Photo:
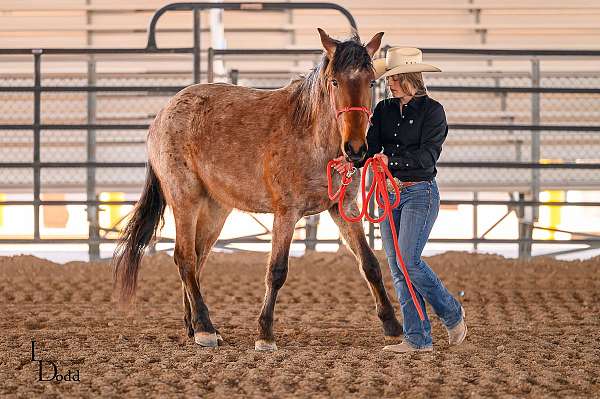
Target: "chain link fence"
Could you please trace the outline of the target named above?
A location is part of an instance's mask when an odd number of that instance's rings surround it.
[[[166,68],[158,72],[149,55],[88,54],[83,52],[66,60],[63,56],[44,55],[37,89],[35,80],[20,71],[0,77],[0,155],[0,186],[3,192],[34,192],[34,201],[43,206],[51,206],[40,195],[56,193],[79,193],[83,199],[76,204],[98,212],[98,196],[100,192],[123,191],[130,204],[134,201],[144,180],[146,127],[174,93],[193,82],[193,74],[181,67],[182,55],[173,55],[173,69],[169,68],[169,56],[162,54],[159,61]],[[521,193],[520,202],[510,205],[520,207],[519,220],[527,224],[525,207],[537,207],[539,190],[599,190],[600,176],[590,165],[600,164],[600,89],[588,90],[600,86],[600,72],[545,71],[543,60],[538,73],[521,70],[530,63],[520,53],[517,63],[520,67],[484,72],[473,70],[471,55],[462,73],[455,55],[453,71],[426,76],[430,94],[444,105],[451,128],[440,161],[438,181],[442,190],[475,193],[484,191]],[[211,80],[262,88],[280,88],[318,62],[319,54],[273,56],[257,61],[256,55],[228,57],[222,55],[224,70],[196,74],[202,81]],[[315,232],[304,236],[307,242],[316,240],[315,220],[306,223]],[[520,235],[516,242],[533,242],[530,235]],[[510,56],[505,56],[497,65],[510,65]],[[385,96],[382,83],[376,97]],[[99,226],[91,216],[91,228]],[[528,223],[532,226],[536,218],[533,214]],[[483,238],[475,237],[467,242],[477,242]],[[39,140],[39,153],[35,150]],[[192,59],[187,55],[188,66]]]

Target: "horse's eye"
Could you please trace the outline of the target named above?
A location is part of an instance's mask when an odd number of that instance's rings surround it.
[[[369,86],[371,88],[373,88],[374,87],[376,83],[375,80],[371,80]]]
[[[337,87],[338,85],[338,83],[336,79],[332,79],[332,81],[331,81],[333,86]]]

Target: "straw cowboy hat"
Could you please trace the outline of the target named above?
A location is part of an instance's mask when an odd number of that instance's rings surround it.
[[[378,79],[402,73],[423,72],[442,72],[439,68],[422,62],[422,52],[419,48],[401,47],[392,47],[387,50],[386,57],[384,58],[375,59],[373,63],[375,70],[375,78]]]

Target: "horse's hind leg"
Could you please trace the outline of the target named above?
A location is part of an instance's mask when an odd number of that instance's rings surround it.
[[[200,286],[200,277],[212,248],[219,236],[227,217],[232,210],[221,206],[209,196],[202,196],[198,204],[198,212],[196,225],[195,244],[196,260],[195,275],[198,286]],[[185,286],[183,286],[183,295],[184,323],[190,338],[194,336],[194,330],[192,324],[192,320],[190,303],[185,290]],[[218,341],[222,341],[219,332],[215,329]]]
[[[208,309],[203,300],[197,275],[199,257],[196,249],[197,223],[200,213],[207,214],[200,211],[207,206],[208,197],[200,181],[190,173],[181,173],[178,175],[170,176],[163,188],[169,204],[172,207],[175,221],[176,233],[174,260],[178,268],[184,289],[184,320],[186,324],[188,334],[193,334],[196,343],[203,346],[213,347],[217,345],[217,335],[210,319]]]
[[[208,309],[204,303],[196,277],[196,269],[197,257],[195,247],[195,234],[197,216],[195,210],[196,209],[173,207],[176,229],[176,241],[174,255],[174,260],[178,268],[190,308],[190,318],[195,340],[199,345],[212,347],[217,346],[217,340],[215,330],[209,316]]]
[[[283,285],[286,279],[288,270],[288,261],[289,251],[295,226],[301,215],[299,215],[294,212],[288,212],[284,214],[275,214],[273,226],[272,248],[265,280],[266,290],[263,304],[259,318],[259,337],[255,344],[255,349],[261,351],[272,351],[277,349],[275,342],[273,331],[273,316],[276,299],[279,290]]]
[[[377,313],[383,324],[384,332],[385,336],[398,336],[402,334],[402,328],[396,317],[383,283],[380,267],[377,259],[367,243],[363,228],[362,223],[354,223],[345,221],[341,216],[339,212],[337,204],[328,210],[334,221],[338,226],[341,234],[347,244],[359,261],[360,272],[368,284],[371,292],[375,299]],[[349,214],[354,215],[358,214],[358,209],[356,203],[346,203],[351,208]]]
[[[232,209],[228,208],[222,206],[209,196],[205,195],[200,201],[197,221],[195,241],[195,248],[197,257],[197,261],[195,273],[198,285],[201,285],[201,275],[211,250],[219,236],[226,220]],[[218,330],[215,329],[217,336],[217,340],[222,342],[222,338]]]

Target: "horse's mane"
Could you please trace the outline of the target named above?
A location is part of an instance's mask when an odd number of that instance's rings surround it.
[[[332,61],[330,61],[326,53],[324,53],[318,65],[314,68],[306,75],[301,76],[291,82],[293,89],[291,97],[291,102],[293,106],[293,121],[295,126],[310,126],[315,119],[319,108],[323,101],[328,98],[328,91],[327,78],[333,74],[360,69],[373,68],[372,60],[356,32],[352,37],[345,41],[339,41],[335,40],[336,48]]]

